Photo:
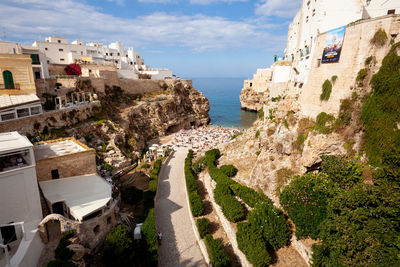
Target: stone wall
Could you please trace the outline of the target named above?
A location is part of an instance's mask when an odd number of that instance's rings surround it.
[[[65,70],[64,70],[67,65],[55,64],[48,64],[49,75],[51,76],[55,76],[65,74]]]
[[[384,57],[390,48],[389,42],[383,48],[378,48],[370,43],[370,41],[377,30],[381,28],[385,30],[390,40],[391,33],[397,35],[396,41],[400,41],[400,26],[398,22],[399,16],[390,16],[385,18],[365,20],[353,25],[348,26],[346,30],[339,63],[334,63],[320,64],[319,61],[322,57],[322,52],[325,45],[326,33],[319,35],[317,40],[314,58],[311,68],[309,78],[300,93],[299,102],[301,106],[302,115],[314,118],[322,111],[332,114],[337,114],[340,107],[340,100],[350,97],[356,84],[356,78],[360,69],[365,68],[365,60],[370,56],[375,56],[377,62],[381,62]],[[326,79],[330,79],[335,75],[339,76],[334,84],[330,97],[328,101],[320,101],[320,96],[322,92],[322,85]]]
[[[66,178],[68,177],[84,175],[96,173],[96,157],[94,149],[87,149],[89,150],[58,156],[54,156],[43,159],[36,161],[36,168],[37,178],[39,182],[43,181],[52,180],[51,171],[57,169],[59,174],[59,178]]]
[[[77,106],[60,110],[49,111],[39,115],[18,119],[9,121],[1,122],[0,125],[0,132],[4,132],[17,131],[24,135],[30,135],[38,131],[42,131],[45,126],[58,128],[67,126],[71,125],[79,120],[80,121],[84,120],[92,116],[95,112],[101,105],[100,102],[93,102],[86,105]]]
[[[172,85],[173,83],[177,81],[172,79],[162,80],[142,80],[140,79],[136,80],[124,79],[120,79],[119,82],[120,86],[126,93],[131,94],[138,94],[149,93],[161,90],[160,84],[165,83],[168,85]],[[181,81],[183,85],[187,85],[192,86],[192,80],[179,80]]]
[[[60,226],[62,233],[66,229],[70,229],[74,231],[79,239],[81,244],[88,247],[92,250],[96,250],[104,241],[108,233],[111,229],[116,223],[116,218],[115,214],[116,212],[117,206],[114,201],[102,214],[94,218],[81,222],[74,220],[68,219],[61,215],[57,214],[51,214],[45,217],[42,221],[38,226],[39,233],[42,240],[46,245],[50,241],[49,238],[46,227],[48,222],[55,221],[60,221]]]

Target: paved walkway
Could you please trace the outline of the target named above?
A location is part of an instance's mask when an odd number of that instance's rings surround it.
[[[184,177],[184,161],[187,155],[188,150],[184,149],[178,149],[162,167],[159,177],[159,182],[156,199],[155,208],[155,216],[157,229],[162,233],[163,237],[162,243],[158,251],[159,266],[164,267],[191,266],[189,267],[206,266],[201,251],[194,234],[189,212]]]

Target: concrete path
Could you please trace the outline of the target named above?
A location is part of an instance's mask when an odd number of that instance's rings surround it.
[[[184,161],[187,155],[188,150],[184,149],[178,149],[163,165],[159,177],[159,181],[155,205],[155,217],[157,230],[161,232],[163,236],[161,246],[159,246],[158,254],[159,266],[164,267],[193,266],[206,266],[198,243],[194,234],[189,212],[184,176]]]

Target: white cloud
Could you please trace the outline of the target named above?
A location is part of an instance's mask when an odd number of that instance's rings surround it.
[[[15,40],[37,40],[39,36],[59,35],[74,39],[79,39],[87,41],[99,41],[107,44],[114,41],[119,41],[128,46],[133,46],[140,50],[145,48],[158,50],[163,47],[179,47],[199,52],[215,50],[242,48],[266,48],[270,50],[282,50],[286,36],[276,36],[268,33],[269,29],[280,26],[248,21],[235,21],[220,17],[212,17],[203,15],[181,16],[158,12],[134,18],[122,18],[107,14],[92,6],[71,0],[62,0],[55,2],[49,2],[45,0],[14,0],[0,3],[0,24],[7,33],[8,38]]]
[[[246,2],[249,0],[190,0],[190,2],[191,4],[206,5],[216,2],[224,2],[228,3],[237,2]]]
[[[154,3],[165,4],[175,2],[174,0],[138,0],[138,2],[145,3]]]
[[[291,18],[295,16],[299,9],[302,3],[302,0],[264,0],[260,3],[256,7],[255,13],[258,15],[271,16],[275,16],[285,18]]]

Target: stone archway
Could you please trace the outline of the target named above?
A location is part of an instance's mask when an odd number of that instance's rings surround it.
[[[38,228],[39,233],[43,243],[47,244],[50,241],[55,240],[59,240],[63,227],[64,229],[68,224],[71,228],[72,224],[68,218],[67,220],[64,216],[57,214],[51,214],[47,216],[39,223]]]

